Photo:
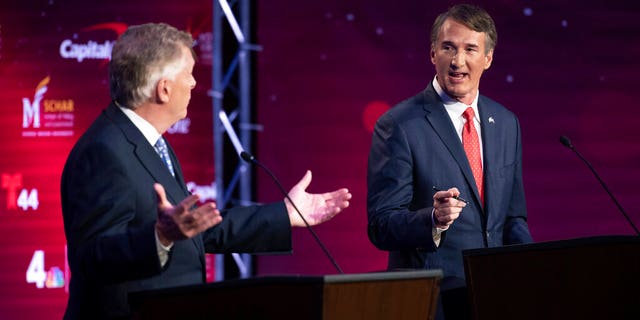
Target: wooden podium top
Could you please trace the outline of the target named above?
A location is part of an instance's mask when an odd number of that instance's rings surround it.
[[[326,275],[322,276],[325,283],[359,282],[381,281],[414,279],[425,278],[442,278],[443,274],[441,269],[435,269],[433,270],[417,270],[407,271],[385,272],[350,274]]]
[[[442,275],[442,270],[419,270],[413,271],[384,272],[314,276],[295,275],[258,277],[225,281],[205,284],[131,293],[129,299],[135,319],[318,319],[433,319]]]

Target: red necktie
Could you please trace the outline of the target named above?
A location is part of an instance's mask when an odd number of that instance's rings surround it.
[[[462,136],[463,146],[473,173],[482,203],[484,203],[483,186],[483,174],[479,138],[474,123],[474,109],[470,107],[464,111],[463,116],[465,117],[466,121],[463,128]]]

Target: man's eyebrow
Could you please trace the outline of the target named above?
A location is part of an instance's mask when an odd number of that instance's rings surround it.
[[[441,42],[441,45],[445,45],[454,46],[455,48],[455,43],[453,41],[445,40]],[[478,48],[479,46],[479,44],[473,43],[465,43],[464,46],[467,47],[471,47]]]

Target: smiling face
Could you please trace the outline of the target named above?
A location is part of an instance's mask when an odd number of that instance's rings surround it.
[[[432,45],[430,54],[432,62],[436,69],[438,83],[449,96],[467,105],[471,104],[477,95],[481,76],[484,71],[490,67],[494,50],[486,50],[486,33],[475,31],[448,17],[442,25],[438,33],[437,39]]]

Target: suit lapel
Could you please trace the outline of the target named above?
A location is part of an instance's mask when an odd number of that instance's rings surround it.
[[[165,170],[173,181],[177,181],[178,185],[181,189],[183,193],[180,199],[181,200],[185,197],[191,193],[187,189],[184,179],[180,164],[169,142],[167,140],[167,145],[169,152],[170,157],[174,168],[175,177],[170,175],[169,170]],[[205,249],[202,236],[196,236],[191,239],[196,247],[198,248],[198,252],[204,253]],[[200,263],[204,271],[206,267],[205,254],[199,254]],[[206,281],[206,276],[202,276],[204,277],[203,281]]]
[[[176,178],[174,178],[154,149],[142,134],[118,107],[113,104],[105,110],[105,114],[122,130],[127,139],[134,147],[134,153],[136,158],[146,169],[156,182],[162,184],[166,191],[167,197],[172,204],[178,204],[186,195],[185,185],[177,180],[178,174],[182,180],[182,173],[178,166],[176,166]],[[172,150],[169,146],[173,162],[178,163]]]
[[[187,195],[191,193],[187,190],[186,185],[180,164],[175,153],[172,148],[169,142],[167,140],[167,145],[169,152],[170,157],[174,168],[175,177],[174,179],[178,181],[178,184],[182,190],[185,195]]]
[[[491,169],[496,161],[496,146],[500,138],[498,135],[496,128],[496,121],[500,119],[495,119],[496,115],[493,114],[493,106],[480,97],[478,101],[478,105],[482,136],[484,182],[485,205],[489,205],[495,193],[493,192],[495,184],[490,181]]]
[[[467,183],[474,194],[474,198],[481,212],[483,207],[480,200],[479,192],[475,183],[474,177],[465,152],[461,142],[448,114],[445,109],[441,100],[430,83],[428,87],[423,93],[425,100],[424,108],[426,112],[426,118],[455,160],[463,174]]]

